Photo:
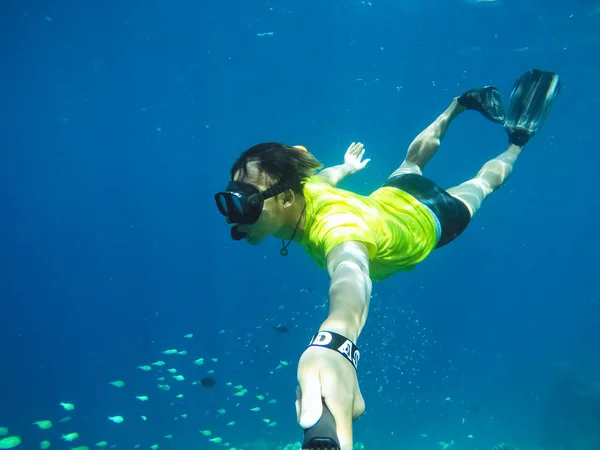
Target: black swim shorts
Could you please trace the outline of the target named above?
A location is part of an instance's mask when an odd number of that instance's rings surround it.
[[[401,190],[416,198],[420,202],[428,207],[435,215],[439,221],[441,226],[441,236],[436,248],[439,248],[449,243],[457,237],[465,230],[469,223],[471,218],[469,210],[463,202],[453,197],[431,180],[417,174],[401,174],[387,180],[383,187],[393,187]]]

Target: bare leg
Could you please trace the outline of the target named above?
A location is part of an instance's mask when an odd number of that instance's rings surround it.
[[[512,143],[505,152],[485,164],[474,178],[463,183],[458,186],[448,189],[447,192],[464,203],[470,211],[472,217],[478,210],[486,197],[503,184],[511,173],[522,148]]]
[[[408,174],[410,173],[422,175],[422,171],[429,160],[434,156],[440,145],[441,140],[445,134],[452,120],[467,109],[458,103],[456,97],[447,109],[438,118],[416,137],[410,145],[405,159],[399,168],[390,175],[391,178],[400,174]]]

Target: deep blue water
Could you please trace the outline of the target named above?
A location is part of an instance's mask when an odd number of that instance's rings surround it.
[[[255,247],[233,242],[211,196],[226,184],[230,165],[240,152],[259,141],[279,141],[307,146],[325,165],[339,164],[350,141],[364,141],[371,164],[340,186],[366,194],[379,186],[401,161],[411,140],[466,89],[494,83],[507,101],[515,77],[534,67],[559,73],[564,87],[543,129],[525,149],[509,182],[489,199],[463,236],[432,255],[415,270],[375,285],[370,316],[360,343],[362,358],[359,377],[368,412],[355,424],[355,438],[371,449],[438,449],[437,441],[453,441],[456,450],[483,450],[505,441],[526,450],[598,450],[600,441],[595,424],[600,423],[600,371],[598,318],[600,313],[597,176],[600,168],[598,153],[600,6],[597,0],[466,2],[462,0],[249,2],[36,2],[32,0],[0,4],[0,388],[0,425],[24,440],[19,448],[34,449],[47,437],[56,449],[71,448],[59,435],[74,430],[81,435],[75,446],[106,440],[120,448],[160,444],[160,449],[220,448],[197,431],[208,428],[237,448],[253,449],[249,442],[265,441],[268,449],[302,438],[294,413],[296,363],[307,341],[326,315],[328,279],[296,245],[286,259],[279,257],[277,240]],[[426,174],[446,188],[473,176],[483,163],[506,148],[504,130],[471,113],[456,119]],[[149,374],[136,368],[162,359],[187,377],[166,393],[156,388],[156,366]],[[218,384],[212,389],[190,384],[212,369]],[[248,387],[248,396],[236,398],[227,381]],[[53,429],[42,432],[30,423],[46,419],[55,421]],[[291,331],[280,336],[271,327],[284,323]],[[74,412],[61,411],[58,402],[74,402]],[[161,355],[170,348],[188,351],[188,355]],[[107,384],[115,379],[127,382],[122,390]],[[117,414],[126,418],[120,425],[106,419]],[[279,400],[269,406],[254,394]],[[149,395],[149,402],[135,401],[135,395]],[[190,362],[204,356],[203,367]],[[267,428],[264,416],[278,423]],[[261,404],[260,415],[248,411]],[[291,364],[275,370],[282,359]],[[71,422],[55,423],[69,414]]]

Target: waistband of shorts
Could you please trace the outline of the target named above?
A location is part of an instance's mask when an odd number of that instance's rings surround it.
[[[418,203],[428,210],[432,217],[434,221],[436,230],[436,237],[435,245],[436,247],[441,238],[442,234],[442,228],[441,223],[439,219],[432,209],[423,203],[415,199]]]

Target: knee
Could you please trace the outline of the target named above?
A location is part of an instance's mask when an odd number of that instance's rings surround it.
[[[422,176],[422,172],[421,168],[418,164],[411,162],[406,159],[399,168],[390,175],[390,178],[400,175],[409,174],[414,174]]]

